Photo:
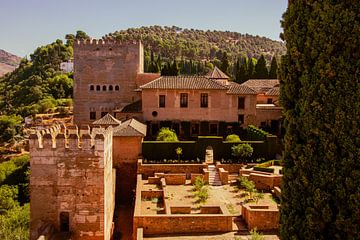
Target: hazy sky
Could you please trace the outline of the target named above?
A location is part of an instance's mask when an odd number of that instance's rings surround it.
[[[190,28],[206,30],[226,30],[263,36],[278,40],[281,31],[280,23],[281,17],[287,6],[287,0],[162,0],[63,0],[59,1],[51,0],[0,0],[0,48],[23,57],[32,52],[36,47],[50,43],[57,39],[63,39],[66,33],[74,33],[78,30],[82,30],[88,33],[92,38],[99,38],[108,33],[131,27],[148,26],[153,25],[170,26],[174,25],[184,28]]]

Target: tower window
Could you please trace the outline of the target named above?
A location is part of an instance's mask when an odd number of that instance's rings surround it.
[[[96,91],[100,91],[101,89],[100,85],[97,85],[96,87]]]
[[[272,98],[268,98],[267,101],[268,104],[272,104],[273,103]]]
[[[165,95],[159,95],[159,108],[165,108]]]
[[[90,85],[90,91],[94,91],[94,85]]]
[[[115,91],[119,91],[119,86],[117,84],[115,87]]]
[[[109,91],[113,91],[113,86],[111,84],[109,87]]]
[[[63,232],[69,232],[69,212],[60,212],[59,221],[60,219],[60,231]]]
[[[203,108],[207,108],[208,106],[208,94],[206,93],[201,93],[200,100],[200,107]]]
[[[107,89],[106,85],[105,84],[102,88],[103,91],[106,91]]]
[[[90,111],[90,120],[96,120],[96,112],[92,111],[91,113]]]
[[[187,108],[188,106],[188,94],[186,93],[181,93],[180,96],[180,107],[183,108]]]
[[[245,98],[243,97],[238,97],[238,109],[245,109]]]

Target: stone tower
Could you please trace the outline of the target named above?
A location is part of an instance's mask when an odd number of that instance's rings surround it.
[[[142,43],[138,41],[132,42],[122,42],[107,40],[87,40],[74,42],[74,122],[77,124],[89,124],[107,114],[120,109],[126,106],[141,99],[140,93],[135,91],[138,87],[137,80],[138,76],[143,74],[143,64],[144,60]]]
[[[30,225],[30,240],[37,239],[44,226],[52,225],[56,232],[67,232],[71,234],[71,239],[96,240],[110,239],[113,223],[115,188],[115,171],[112,166],[112,128],[105,129],[101,128],[95,129],[91,132],[88,127],[79,129],[75,126],[67,128],[56,126],[49,129],[40,131],[35,134],[30,135],[30,164],[31,168],[30,187],[31,210]]]

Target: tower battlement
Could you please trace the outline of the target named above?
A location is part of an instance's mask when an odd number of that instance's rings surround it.
[[[54,149],[71,150],[103,150],[105,145],[110,144],[112,136],[112,126],[106,129],[102,128],[94,128],[91,130],[89,126],[84,126],[79,129],[76,125],[67,127],[57,125],[50,128],[32,133],[29,138],[30,149],[37,150],[37,151],[44,150]]]
[[[133,45],[139,45],[142,43],[139,41],[124,41],[109,39],[85,39],[83,40],[78,40],[74,42],[74,46],[111,46],[118,45],[116,46]]]

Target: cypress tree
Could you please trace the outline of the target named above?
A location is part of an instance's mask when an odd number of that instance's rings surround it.
[[[281,225],[280,229],[281,239],[359,239],[360,227],[360,105],[359,97],[360,93],[360,49],[360,1],[332,0],[313,0],[311,1],[289,1],[289,6],[283,17],[282,25],[284,29],[282,36],[287,45],[287,52],[281,62],[280,89],[286,129],[284,157],[284,170],[281,203]]]
[[[241,62],[240,63],[239,61],[240,67],[236,74],[236,82],[241,84],[247,80],[248,80],[248,62],[246,57],[245,56]]]
[[[180,71],[177,64],[176,60],[174,60],[171,66],[170,71],[170,75],[173,76],[178,76]]]
[[[254,59],[252,58],[248,58],[248,63],[247,74],[248,74],[246,78],[248,79],[252,79],[254,76]]]
[[[264,55],[261,55],[257,62],[256,66],[255,67],[255,75],[254,77],[258,79],[267,79],[269,75],[268,70],[266,65],[266,61],[264,57]]]
[[[275,79],[279,78],[277,76],[278,67],[277,60],[275,56],[273,56],[271,63],[270,69],[269,72],[269,79]]]
[[[229,62],[227,54],[228,53],[224,51],[222,57],[221,61],[220,70],[227,74],[228,74],[228,70],[230,65]]]

